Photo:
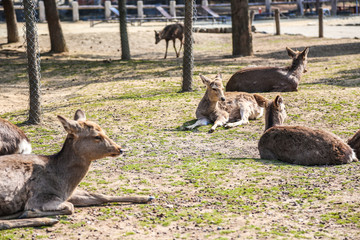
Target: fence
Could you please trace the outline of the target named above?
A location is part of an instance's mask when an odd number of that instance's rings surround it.
[[[137,10],[137,19],[142,20],[151,19],[144,16],[144,9],[155,9],[162,15],[161,19],[170,20],[180,18],[176,16],[176,10],[185,8],[185,4],[176,4],[176,0],[170,0],[169,5],[144,5],[144,1],[138,0],[136,5],[126,5],[126,8],[129,9]],[[58,6],[59,10],[72,10],[72,17],[73,21],[79,21],[80,17],[79,10],[100,9],[105,10],[104,19],[108,20],[111,19],[111,15],[113,12],[116,16],[117,9],[111,5],[111,1],[105,1],[104,6],[100,5],[79,5],[77,1],[72,1],[71,5],[66,5]],[[270,14],[272,6],[281,5],[297,5],[298,13],[303,16],[304,12],[304,4],[316,3],[316,0],[306,0],[286,1],[274,2],[271,0],[266,0],[263,2],[259,2],[249,3],[249,6],[265,6],[265,13]],[[207,0],[202,0],[201,4],[196,4],[196,8],[200,8],[212,18],[220,18],[219,14],[216,13],[212,8],[230,8],[230,3],[216,4],[209,4]],[[345,0],[319,0],[319,3],[331,3],[331,14],[336,16],[337,6],[337,2],[342,2]],[[44,23],[45,19],[45,10],[43,1],[38,1],[39,21]],[[15,6],[15,9],[23,9],[23,6]],[[4,10],[1,8],[0,6],[0,10]],[[356,13],[358,14],[358,10]]]

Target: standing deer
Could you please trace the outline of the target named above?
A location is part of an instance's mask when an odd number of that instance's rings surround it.
[[[30,143],[28,139],[22,130],[15,125],[4,119],[0,118],[0,155],[15,154],[15,153],[24,154],[30,154],[32,150],[31,144]]]
[[[192,125],[185,127],[188,129],[193,129],[198,126],[206,125],[213,121],[214,123],[209,132],[214,132],[218,126],[233,127],[244,124],[248,124],[250,119],[256,119],[261,117],[263,113],[263,108],[258,105],[253,95],[248,93],[240,92],[224,92],[221,74],[217,74],[214,80],[212,80],[204,76],[200,75],[200,77],[207,88],[205,94],[197,107],[196,114],[197,121]]]
[[[87,120],[84,112],[78,109],[75,114],[75,120],[69,120],[61,116],[57,116],[68,134],[64,144],[60,152],[51,156],[35,155],[9,155],[0,157],[0,220],[0,229],[16,227],[35,226],[57,223],[55,219],[39,218],[44,216],[65,215],[73,214],[74,210],[74,206],[86,206],[97,205],[109,202],[118,202],[147,203],[153,199],[150,197],[121,197],[90,193],[76,189],[81,180],[85,177],[92,161],[109,156],[115,157],[122,153],[121,147],[111,140],[97,124]],[[37,218],[33,219],[3,220],[15,218]]]
[[[258,147],[261,159],[275,159],[293,164],[306,165],[338,165],[358,161],[354,152],[349,145],[333,134],[329,132],[321,130],[316,130],[311,128],[300,126],[281,126],[286,118],[285,106],[282,97],[278,95],[275,100],[271,101],[259,95],[255,94],[255,97],[259,105],[265,107],[265,131],[258,143]]]
[[[158,32],[155,29],[155,44],[157,44],[163,39],[165,39],[166,43],[166,50],[164,58],[165,60],[167,56],[168,47],[168,43],[171,39],[173,41],[173,45],[176,53],[176,57],[178,58],[183,44],[184,32],[184,26],[181,24],[177,23],[175,24],[171,24],[166,26],[162,31]],[[176,45],[175,46],[176,39],[180,39],[180,47],[179,52],[177,52]]]
[[[306,72],[307,58],[309,48],[307,47],[301,52],[293,50],[287,47],[286,49],[288,53],[288,55],[292,58],[292,62],[291,66],[285,67],[264,67],[244,68],[237,72],[231,77],[226,86],[226,91],[234,91],[257,92],[280,92],[297,91],[298,85],[300,81],[302,74]]]

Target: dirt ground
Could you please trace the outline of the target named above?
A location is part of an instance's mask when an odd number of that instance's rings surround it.
[[[345,166],[306,168],[260,160],[257,148],[257,141],[263,130],[263,121],[253,121],[246,127],[228,131],[220,129],[212,135],[207,134],[207,128],[196,131],[174,131],[184,123],[194,119],[194,112],[204,89],[197,76],[194,81],[196,92],[186,98],[174,97],[169,89],[180,89],[182,58],[177,59],[170,44],[167,61],[162,61],[165,46],[164,41],[155,46],[154,29],[160,30],[164,23],[153,23],[140,26],[129,26],[131,54],[134,62],[128,64],[121,62],[118,23],[103,23],[91,28],[88,22],[62,23],[63,30],[70,52],[63,54],[49,54],[50,44],[46,24],[39,24],[39,44],[42,54],[43,73],[42,83],[45,123],[40,127],[24,127],[33,138],[35,152],[50,153],[64,137],[60,126],[52,126],[56,114],[65,114],[69,117],[74,109],[80,106],[105,115],[90,115],[103,127],[112,131],[112,136],[132,150],[123,160],[96,161],[82,187],[88,188],[95,187],[104,193],[150,193],[157,197],[153,204],[144,206],[120,205],[77,209],[74,215],[60,218],[62,222],[50,228],[32,228],[3,233],[5,239],[239,239],[359,239],[360,220],[360,187],[359,164],[350,164]],[[358,129],[360,42],[353,38],[321,39],[299,36],[275,36],[254,32],[254,57],[231,58],[231,34],[195,33],[195,74],[206,72],[210,77],[221,71],[226,81],[240,66],[283,65],[290,63],[285,51],[286,46],[301,50],[306,46],[310,46],[309,72],[303,80],[300,91],[296,93],[283,93],[289,112],[288,124],[305,124],[335,132],[345,139]],[[6,44],[5,25],[0,23],[0,63],[2,67],[0,81],[0,114],[18,122],[24,119],[23,113],[27,107],[28,89],[26,80],[26,68],[22,72],[24,53],[24,44]],[[42,133],[52,135],[59,133],[48,143],[34,135]],[[171,93],[162,99],[146,93],[158,88],[157,94]],[[304,183],[311,194],[304,196],[298,187]],[[85,66],[76,69],[78,62],[86,62]],[[225,192],[229,189],[238,189],[237,193]],[[97,105],[97,101],[105,101],[105,105]],[[147,63],[147,70],[142,67],[143,61]],[[205,159],[215,159],[216,164],[211,162]],[[343,120],[340,115],[352,118]],[[269,99],[275,94],[265,94]],[[197,178],[203,172],[202,181]]]

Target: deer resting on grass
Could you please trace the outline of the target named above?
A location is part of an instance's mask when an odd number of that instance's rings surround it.
[[[360,130],[358,130],[353,137],[349,138],[347,143],[353,148],[355,152],[358,159],[360,158]]]
[[[292,64],[287,67],[264,67],[244,68],[237,72],[231,77],[226,86],[226,91],[232,91],[257,92],[284,92],[297,91],[298,85],[300,81],[302,74],[306,72],[307,58],[309,50],[307,46],[302,52],[296,51],[286,47],[288,54],[292,59]]]
[[[204,76],[200,75],[200,77],[207,88],[205,94],[197,107],[196,114],[197,121],[193,124],[185,127],[188,129],[193,129],[198,126],[207,125],[212,122],[214,123],[209,132],[214,132],[218,126],[233,127],[249,123],[249,119],[253,120],[259,118],[263,115],[263,108],[258,105],[253,95],[248,93],[240,92],[224,92],[221,74],[217,74],[214,80],[212,80]]]
[[[51,225],[57,222],[57,219],[45,218],[41,218],[46,216],[63,215],[69,215],[74,213],[74,206],[86,206],[97,205],[109,202],[118,202],[147,203],[153,199],[150,197],[127,197],[109,196],[100,194],[90,193],[76,189],[81,180],[85,177],[92,161],[109,156],[115,157],[122,153],[122,148],[105,135],[104,131],[95,123],[87,120],[84,112],[78,109],[75,115],[75,120],[69,120],[61,116],[57,116],[68,134],[64,144],[60,152],[50,156],[36,155],[22,155],[18,154],[1,156],[0,158],[0,229],[31,226]]]
[[[158,32],[155,29],[155,44],[157,44],[163,39],[165,39],[166,43],[166,50],[164,58],[165,60],[167,56],[168,47],[168,43],[171,39],[173,41],[174,51],[175,49],[177,59],[180,55],[180,52],[183,44],[184,32],[184,26],[181,24],[175,23],[177,24],[171,24],[166,26],[162,31]],[[180,48],[178,52],[177,51],[175,41],[176,43],[176,39],[180,39]]]
[[[15,153],[24,154],[30,154],[32,150],[31,144],[30,143],[28,139],[22,130],[15,125],[4,119],[0,118],[0,155],[15,154]]]
[[[255,97],[259,105],[265,107],[265,131],[258,143],[258,147],[261,159],[275,159],[293,164],[306,165],[338,165],[358,161],[354,152],[349,145],[333,134],[329,132],[321,130],[317,130],[302,126],[282,126],[283,123],[286,117],[285,105],[281,96],[277,96],[275,100],[271,101],[259,95],[255,94]]]

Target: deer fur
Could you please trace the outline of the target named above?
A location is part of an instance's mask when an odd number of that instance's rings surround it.
[[[197,121],[193,124],[185,128],[189,129],[193,129],[198,126],[206,125],[213,122],[214,123],[209,132],[213,132],[218,126],[233,127],[249,123],[249,119],[253,120],[261,117],[263,113],[263,108],[258,105],[253,95],[248,93],[240,92],[224,92],[221,74],[217,74],[214,80],[212,80],[204,76],[200,75],[200,77],[206,86],[206,91],[196,110],[196,115]]]
[[[32,150],[31,144],[30,144],[29,140],[23,131],[15,125],[4,119],[0,118],[0,155],[15,154],[17,153],[22,154],[30,154]]]
[[[281,96],[277,96],[273,101],[268,100],[260,95],[256,95],[255,97],[259,105],[265,107],[265,114],[266,128],[258,143],[258,147],[261,159],[275,159],[293,164],[306,165],[336,165],[349,163],[354,161],[358,161],[354,152],[351,147],[338,137],[331,133],[323,130],[317,130],[302,126],[282,126],[283,123],[286,117],[285,105]]]
[[[231,77],[226,86],[226,91],[230,91],[259,92],[282,92],[297,91],[298,85],[300,81],[302,74],[306,72],[307,58],[309,48],[307,47],[301,52],[293,50],[287,47],[286,49],[289,55],[292,59],[292,65],[285,67],[264,67],[244,68],[237,72]]]
[[[163,39],[165,39],[166,43],[166,49],[164,59],[166,59],[167,55],[168,47],[168,43],[171,39],[173,42],[174,49],[176,53],[176,57],[178,58],[183,44],[184,32],[184,26],[181,24],[177,23],[175,24],[171,24],[166,26],[162,31],[158,32],[155,29],[155,44],[157,44]],[[177,51],[176,46],[176,39],[180,39],[180,46],[179,51]]]
[[[354,150],[358,159],[360,158],[360,130],[358,130],[355,134],[355,135],[350,138],[349,138],[347,142],[349,146],[351,146]]]
[[[68,134],[64,144],[60,152],[50,156],[36,155],[22,155],[18,154],[8,155],[0,157],[0,220],[0,228],[17,227],[28,226],[30,219],[16,220],[15,223],[6,219],[25,218],[39,218],[44,216],[65,215],[73,214],[74,210],[74,206],[86,206],[97,205],[109,202],[120,202],[147,203],[153,198],[149,197],[126,197],[110,196],[82,191],[76,189],[81,180],[85,177],[92,161],[109,156],[115,157],[122,153],[121,147],[105,135],[104,131],[96,123],[86,120],[85,113],[78,109],[75,114],[75,120],[69,120],[61,116],[57,116],[59,120]],[[38,219],[33,219],[36,223]]]

